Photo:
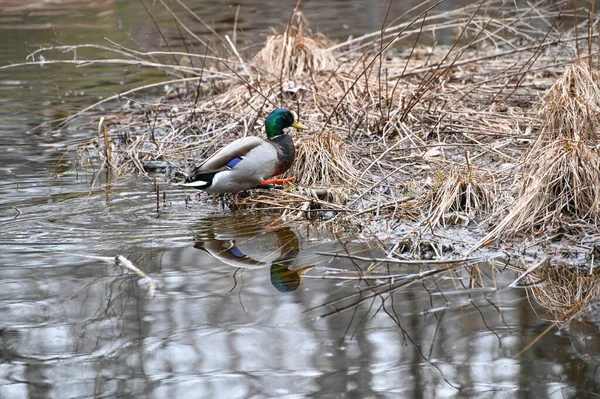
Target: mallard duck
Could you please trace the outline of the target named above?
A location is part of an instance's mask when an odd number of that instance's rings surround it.
[[[182,185],[203,190],[210,193],[226,193],[237,192],[261,185],[280,183],[284,181],[294,181],[290,179],[283,180],[277,179],[267,180],[288,170],[294,161],[295,151],[293,140],[283,129],[290,127],[294,127],[299,130],[305,130],[309,128],[299,122],[295,113],[286,109],[276,109],[270,113],[265,122],[267,140],[254,136],[241,138],[224,147],[211,156],[190,175]]]

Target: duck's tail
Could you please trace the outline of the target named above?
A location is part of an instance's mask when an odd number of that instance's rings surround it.
[[[214,177],[217,172],[208,172],[206,173],[196,174],[188,177],[181,183],[179,183],[179,186],[186,187],[190,187],[203,190],[206,189],[212,185]]]

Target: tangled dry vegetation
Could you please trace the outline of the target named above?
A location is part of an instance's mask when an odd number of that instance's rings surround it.
[[[598,151],[597,136],[600,125],[600,87],[599,74],[591,69],[590,62],[581,59],[568,66],[565,73],[544,95],[538,108],[538,115],[540,122],[540,133],[531,149],[527,151],[521,172],[522,176],[516,200],[509,210],[508,214],[484,240],[491,240],[502,236],[509,237],[525,232],[543,233],[551,230],[567,219],[574,221],[597,223],[600,216],[600,155]]]
[[[484,216],[493,209],[496,185],[493,180],[480,173],[473,171],[469,165],[462,170],[449,169],[446,173],[438,172],[438,184],[432,188],[429,196],[424,197],[425,202],[432,208],[429,213],[428,222],[432,227],[441,224],[468,224],[471,219]]]
[[[407,221],[413,224],[410,234],[421,239],[425,233],[457,223],[471,228],[465,253],[528,233],[522,251],[563,229],[570,238],[598,236],[596,223],[600,212],[600,162],[597,143],[600,105],[596,53],[598,44],[594,16],[585,9],[573,9],[573,3],[541,2],[521,8],[516,3],[490,0],[449,11],[437,11],[436,4],[427,2],[376,32],[335,44],[312,31],[300,12],[295,12],[284,32],[270,36],[256,55],[238,48],[228,36],[215,35],[221,45],[205,47],[204,53],[138,52],[118,46],[104,48],[139,66],[163,69],[173,77],[165,98],[149,103],[134,98],[135,89],[111,99],[128,99],[127,106],[104,116],[96,141],[78,148],[96,151],[117,174],[135,172],[146,175],[159,164],[170,171],[163,178],[175,182],[218,148],[239,137],[258,134],[267,113],[281,105],[296,110],[302,122],[311,127],[310,133],[294,133],[298,157],[290,174],[298,178],[298,188],[257,192],[242,200],[242,205],[256,209],[283,209],[297,217],[324,210],[334,212],[333,221],[361,225],[377,231],[383,217],[389,233]],[[97,103],[70,119],[90,118]],[[182,24],[181,28],[199,43],[205,43]],[[568,27],[574,17],[579,30]],[[60,49],[75,51],[79,46]],[[396,255],[397,244],[389,255]]]

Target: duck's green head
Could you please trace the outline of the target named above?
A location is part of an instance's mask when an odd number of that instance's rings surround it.
[[[296,290],[299,286],[305,274],[314,267],[314,265],[306,266],[292,270],[288,269],[289,263],[273,263],[270,269],[271,279],[272,285],[279,291],[284,293]]]
[[[294,127],[299,130],[305,130],[309,128],[298,121],[296,113],[292,111],[285,109],[281,108],[275,110],[270,113],[265,122],[265,128],[267,135],[267,137],[271,139],[277,136],[284,134],[284,129],[288,127]]]

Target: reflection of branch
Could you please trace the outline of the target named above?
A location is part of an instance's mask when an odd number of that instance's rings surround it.
[[[116,255],[114,259],[115,259],[115,264],[127,268],[135,273],[140,277],[145,279],[148,285],[148,296],[154,296],[156,291],[157,287],[153,280],[148,276],[144,272],[138,268],[130,261],[126,258],[121,255]]]
[[[459,389],[435,358],[436,344],[440,339],[439,334],[451,308],[451,300],[445,296],[465,293],[468,297],[468,302],[460,300],[456,305],[460,308],[470,305],[476,318],[478,313],[484,326],[497,337],[500,345],[502,341],[486,318],[487,314],[477,303],[475,293],[482,293],[489,303],[488,290],[499,292],[494,275],[479,268],[483,263],[493,268],[493,261],[506,255],[494,254],[478,257],[463,257],[457,259],[418,260],[395,257],[388,258],[376,252],[371,253],[367,248],[348,248],[342,242],[342,248],[336,251],[322,252],[313,252],[314,255],[327,257],[334,262],[352,263],[357,270],[346,270],[332,275],[310,276],[316,278],[345,280],[356,285],[356,292],[348,292],[341,297],[328,299],[303,312],[315,312],[318,319],[324,319],[345,314],[344,320],[349,320],[344,333],[345,338],[349,333],[351,341],[360,327],[379,314],[387,318],[402,335],[397,338],[405,345],[413,345],[415,359],[428,365],[437,371],[445,383],[454,388]],[[417,285],[423,285],[423,289],[428,293],[430,310],[411,314],[416,317],[433,312],[437,321],[430,346],[423,343],[421,337],[412,333],[414,321],[407,322],[403,313],[404,304],[400,296],[403,291],[408,298],[408,303],[412,303],[412,289]],[[431,290],[436,288],[439,293],[439,300]],[[487,281],[495,283],[492,287],[488,287]]]
[[[533,284],[519,284],[519,282],[538,268],[543,265],[547,264],[549,257],[546,256],[541,260],[537,263],[531,266],[517,278],[508,286],[511,288],[527,288],[531,287],[536,284],[539,284],[540,281],[537,282],[532,285]]]
[[[323,318],[331,316],[335,314],[339,314],[352,308],[370,299],[376,298],[376,297],[386,293],[393,293],[399,289],[441,273],[454,269],[455,267],[450,266],[441,269],[437,269],[412,275],[400,283],[394,284],[385,283],[378,286],[372,287],[368,290],[364,290],[361,294],[365,291],[372,291],[373,294],[363,297],[348,305],[337,308],[320,316],[320,318]],[[330,301],[326,303],[312,308],[305,311],[306,312],[333,305],[334,304],[349,299],[358,294],[353,294],[342,298]],[[390,287],[379,291],[374,291],[374,289],[385,286]]]
[[[518,353],[513,357],[513,359],[517,359],[518,358],[529,349],[551,330],[558,325],[558,322],[555,322],[551,324],[530,343]]]
[[[82,254],[65,252],[55,251],[48,251],[46,252],[75,256],[102,261],[108,263],[114,263],[115,265],[124,267],[132,271],[142,278],[145,279],[148,286],[148,291],[149,296],[154,296],[157,289],[157,286],[151,278],[141,270],[134,265],[133,263],[123,256],[118,254],[114,257],[108,257]]]
[[[438,260],[408,260],[393,258],[387,258],[365,257],[349,254],[325,252],[314,252],[315,255],[319,255],[337,257],[346,258],[365,261],[412,265],[452,265],[466,263],[473,263],[486,262],[504,255],[502,254],[469,258]]]

